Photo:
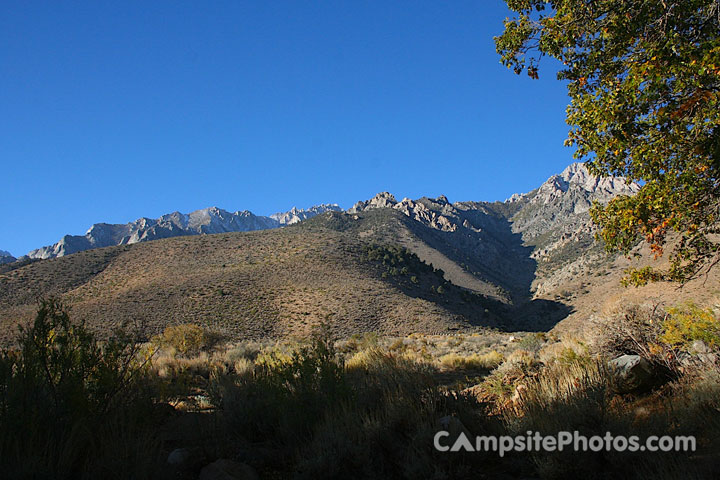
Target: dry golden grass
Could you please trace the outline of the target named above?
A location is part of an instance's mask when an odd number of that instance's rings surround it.
[[[146,359],[151,351],[151,366],[143,362],[138,375],[119,400],[128,404],[109,423],[106,415],[87,416],[88,402],[72,400],[95,392],[81,381],[73,382],[74,389],[49,389],[43,369],[24,369],[18,352],[0,351],[0,415],[0,462],[14,477],[93,478],[130,474],[135,478],[159,478],[148,474],[155,468],[177,478],[164,462],[170,450],[179,447],[200,447],[207,458],[243,458],[264,477],[285,478],[302,471],[309,478],[335,478],[348,471],[358,471],[358,478],[477,478],[477,472],[503,472],[507,478],[712,478],[718,448],[720,371],[712,362],[687,370],[646,394],[620,395],[613,389],[612,375],[603,356],[591,357],[580,342],[551,343],[554,339],[532,333],[508,334],[492,331],[468,334],[390,337],[366,333],[335,342],[325,329],[307,339],[216,344],[206,332],[190,337],[203,340],[192,349],[181,348],[187,336],[175,334],[198,329],[181,325],[166,330],[174,335],[156,337],[157,345],[128,344],[130,358]],[[532,430],[547,435],[577,430],[584,435],[637,435],[692,434],[698,437],[699,452],[648,456],[609,452],[518,452],[502,457],[490,452],[446,454],[432,448],[434,434],[443,427],[483,435],[523,435]],[[503,356],[506,360],[471,389],[462,389],[457,382],[447,382],[446,367],[464,375],[481,365],[495,365]],[[82,436],[48,435],[48,423],[64,433],[74,417],[100,420],[94,429],[75,423]],[[22,352],[29,360],[41,355],[53,369],[69,363],[27,346]],[[52,396],[59,392],[63,415],[71,415],[61,422],[52,414]],[[73,342],[59,342],[53,351],[62,352]],[[29,408],[37,419],[15,415]],[[38,328],[36,332],[55,338],[49,329]],[[86,466],[81,472],[74,469],[74,464]],[[115,382],[105,386],[115,392]],[[63,327],[69,333],[82,331]]]
[[[504,359],[503,355],[494,350],[485,354],[473,354],[465,356],[454,353],[446,354],[438,359],[439,363],[445,368],[450,369],[481,369],[490,370],[495,368],[501,364]]]

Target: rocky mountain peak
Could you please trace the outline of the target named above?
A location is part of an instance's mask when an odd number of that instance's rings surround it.
[[[418,200],[412,200],[408,198],[403,198],[402,202],[397,202],[395,196],[388,192],[382,192],[375,195],[371,200],[357,202],[353,207],[348,210],[348,213],[357,213],[368,210],[383,208],[389,208],[400,211],[407,216],[425,225],[438,230],[445,231],[454,231],[459,227],[456,219],[449,217],[457,217],[457,211],[444,195],[433,199],[425,197]]]
[[[592,176],[589,172],[587,168],[584,163],[580,162],[576,162],[571,164],[562,171],[559,175],[563,179],[568,182],[580,183],[584,183],[588,178]]]
[[[392,208],[398,203],[394,195],[388,192],[380,192],[371,199],[366,201],[359,201],[347,211],[350,213],[357,213],[365,210],[377,208]]]
[[[514,193],[509,198],[505,200],[505,203],[514,203],[520,201],[524,198],[524,194]]]
[[[540,192],[546,195],[550,195],[567,192],[572,187],[576,187],[585,191],[593,195],[599,201],[605,200],[617,195],[631,195],[637,192],[640,188],[638,184],[629,182],[624,178],[620,177],[598,177],[591,174],[583,163],[573,163],[567,167],[564,171],[557,175],[552,176],[539,188]]]
[[[12,256],[9,252],[2,250],[0,250],[0,264],[15,262],[16,258]]]
[[[320,204],[307,209],[299,209],[295,206],[287,212],[281,212],[270,215],[270,217],[276,221],[281,225],[292,225],[322,213],[330,211],[342,211],[338,204]]]
[[[592,175],[583,163],[574,163],[558,174],[551,176],[537,189],[525,194],[515,194],[504,202],[459,202],[451,204],[444,195],[434,198],[425,197],[415,200],[405,198],[399,203],[390,193],[382,192],[369,200],[356,203],[349,213],[380,208],[391,208],[436,231],[442,232],[440,238],[471,257],[463,263],[470,265],[478,259],[477,268],[484,262],[488,264],[495,262],[498,279],[514,268],[502,262],[507,248],[512,244],[518,249],[531,249],[531,262],[537,262],[543,281],[536,284],[537,292],[543,292],[567,279],[562,276],[576,270],[560,268],[571,263],[580,269],[601,257],[602,253],[594,240],[595,228],[590,219],[589,211],[594,201],[605,203],[617,195],[632,195],[638,191],[639,185],[620,177],[601,178]]]

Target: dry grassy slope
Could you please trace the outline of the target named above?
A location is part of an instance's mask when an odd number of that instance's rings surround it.
[[[463,268],[458,257],[467,260],[468,255],[463,255],[456,246],[441,237],[449,235],[427,227],[399,212],[391,209],[376,209],[354,214],[346,214],[339,212],[318,216],[303,223],[300,227],[311,230],[321,228],[347,232],[356,237],[379,243],[402,245],[414,253],[424,262],[444,272],[444,278],[453,284],[499,301],[506,301],[498,293],[497,285],[486,279],[473,275]]]
[[[482,255],[474,255],[472,245],[466,246],[460,236],[427,228],[392,209],[377,209],[353,215],[337,213],[323,215],[304,223],[303,228],[311,229],[316,226],[349,232],[358,237],[373,238],[380,236],[387,242],[402,244],[414,252],[424,261],[444,270],[446,279],[467,289],[481,293],[497,303],[489,309],[500,314],[504,328],[522,330],[546,330],[554,327],[556,332],[574,335],[580,334],[593,316],[605,316],[631,304],[655,303],[669,306],[690,300],[702,305],[708,305],[720,298],[720,273],[717,268],[706,278],[697,279],[680,288],[671,284],[653,284],[642,288],[622,287],[620,280],[626,268],[655,264],[649,251],[639,249],[640,259],[631,261],[615,254],[609,255],[589,236],[581,236],[556,249],[549,258],[551,262],[540,261],[535,271],[533,286],[540,282],[545,287],[532,296],[513,295],[511,291],[503,295],[504,288],[510,289],[514,282],[522,290],[522,273],[528,269],[527,261],[533,247],[519,247],[506,243],[507,249],[503,252],[490,252],[489,259]],[[526,279],[526,292],[530,294],[531,282]],[[472,268],[472,273],[468,271],[468,263]],[[518,264],[514,273],[513,264]]]
[[[347,214],[336,212],[321,215],[305,222],[297,227],[312,231],[319,228],[347,232],[358,238],[403,245],[416,254],[419,258],[444,272],[444,278],[454,285],[458,285],[467,293],[471,292],[483,298],[482,307],[498,319],[494,324],[508,330],[548,330],[570,313],[570,308],[564,303],[549,297],[534,299],[529,296],[534,262],[528,257],[532,249],[521,245],[517,236],[510,242],[504,242],[507,236],[501,230],[499,239],[488,238],[479,249],[477,243],[470,240],[461,232],[443,232],[425,226],[394,209],[381,208],[369,210],[354,214]]]
[[[667,258],[655,260],[647,247],[635,249],[641,257],[629,259],[621,256],[612,258],[597,268],[578,268],[578,275],[569,275],[555,295],[545,296],[569,305],[572,309],[571,314],[554,328],[557,333],[572,336],[582,336],[592,325],[592,319],[604,317],[621,312],[630,305],[642,305],[668,307],[691,302],[703,307],[717,307],[720,303],[720,270],[716,267],[707,274],[699,277],[681,286],[676,284],[663,282],[650,284],[642,287],[622,287],[620,280],[628,267],[638,268],[649,265],[661,268],[667,265]],[[572,271],[572,266],[568,267]]]
[[[628,260],[607,258],[593,248],[580,255],[558,255],[567,261],[554,266],[551,286],[511,305],[517,296],[503,288],[518,282],[528,267],[522,261],[532,248],[508,249],[502,259],[490,249],[502,244],[503,238],[483,244],[485,255],[476,254],[459,234],[434,231],[392,209],[374,209],[357,214],[327,213],[285,229],[175,238],[81,252],[74,255],[0,268],[0,343],[14,337],[14,324],[32,319],[37,297],[62,296],[72,307],[75,316],[86,320],[102,333],[127,321],[144,322],[152,334],[173,323],[197,322],[237,339],[305,335],[312,326],[327,318],[340,336],[369,331],[402,336],[417,332],[435,334],[478,326],[490,326],[518,330],[544,330],[554,327],[556,331],[573,335],[580,333],[593,315],[605,315],[628,303],[662,303],[670,305],[689,298],[705,304],[720,296],[720,274],[716,271],[707,279],[698,279],[680,290],[670,285],[653,285],[639,289],[620,287],[619,280]],[[404,245],[419,256],[421,260],[445,271],[443,278],[413,257],[406,258],[411,272],[394,276],[388,267],[367,257],[367,245]],[[505,273],[505,284],[495,281]],[[586,248],[570,243],[567,248]],[[523,281],[529,294],[530,281]],[[545,266],[539,265],[539,278]],[[442,284],[444,293],[436,293]]]
[[[467,230],[443,231],[426,226],[395,209],[381,208],[350,214],[334,212],[330,215],[325,214],[304,222],[304,228],[320,227],[350,232],[359,237],[403,245],[416,254],[420,259],[445,272],[445,279],[468,290],[504,303],[527,300],[535,262],[528,257],[532,249],[521,245],[519,235],[512,235],[507,220],[494,221],[505,225],[506,232],[494,225],[479,236],[469,234]],[[484,218],[487,223],[494,219]]]
[[[110,247],[37,262],[0,274],[0,336],[5,342],[15,333],[12,325],[32,318],[37,297],[62,296],[71,306],[75,317],[86,319],[94,328],[104,332],[127,321],[143,321],[152,334],[170,323],[197,322],[237,338],[302,335],[314,324],[328,317],[340,335],[368,331],[401,335],[417,332],[440,333],[473,325],[496,325],[500,319],[493,314],[494,304],[447,283],[441,295],[431,289],[445,283],[432,269],[403,275],[382,275],[388,269],[377,261],[369,261],[363,247],[367,244],[388,242],[384,220],[368,221],[363,235],[350,228],[325,228],[320,221],[276,230],[173,238],[126,246]]]

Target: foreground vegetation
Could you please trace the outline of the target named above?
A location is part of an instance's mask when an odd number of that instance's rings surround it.
[[[0,469],[10,478],[197,478],[202,468],[218,459],[229,459],[261,478],[506,478],[708,478],[717,460],[720,425],[720,376],[717,359],[720,331],[716,314],[688,304],[671,310],[631,308],[597,322],[598,335],[586,341],[554,338],[546,334],[505,334],[489,331],[484,334],[425,337],[382,338],[367,333],[336,342],[322,327],[307,340],[281,343],[255,342],[228,344],[196,325],[174,325],[149,341],[121,332],[101,343],[81,324],[73,323],[63,306],[52,301],[41,304],[34,324],[19,332],[16,348],[0,353]],[[440,430],[473,435],[524,435],[528,430],[547,434],[577,430],[586,435],[696,435],[699,451],[687,453],[553,452],[512,453],[503,457],[491,452],[438,452],[433,447],[434,434]],[[647,388],[622,394],[608,360],[622,354],[638,354],[648,361],[658,374]]]

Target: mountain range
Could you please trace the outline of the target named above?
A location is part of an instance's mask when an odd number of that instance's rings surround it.
[[[31,259],[44,259],[58,257],[90,249],[149,241],[176,236],[250,231],[277,228],[297,223],[328,211],[343,211],[337,204],[321,204],[305,210],[294,207],[289,211],[266,216],[258,216],[247,210],[231,212],[215,207],[206,208],[185,214],[176,211],[155,219],[141,218],[126,224],[99,223],[92,225],[84,235],[66,235],[55,244],[33,250],[25,256]],[[552,218],[540,218],[526,212],[537,210],[537,204],[560,203],[561,215],[586,213],[593,200],[605,202],[617,194],[633,194],[638,187],[619,178],[609,178],[599,179],[591,176],[582,164],[577,163],[570,166],[560,174],[552,176],[538,189],[526,194],[515,194],[503,203],[514,205],[509,211],[524,210],[524,214],[519,215],[513,225],[514,230],[532,236],[536,236],[547,229],[547,222],[552,222]],[[451,219],[457,217],[446,197],[442,196],[437,199],[438,205],[449,205],[446,209],[435,212],[422,201],[415,202],[406,198],[399,202],[389,192],[382,192],[370,200],[357,202],[348,212],[353,213],[372,208],[394,208],[430,227],[442,230],[453,231],[459,227]],[[463,211],[476,210],[481,211],[489,205],[498,204],[485,202],[459,202],[456,206]],[[4,263],[15,260],[8,252],[0,251],[0,259]],[[549,213],[551,217],[557,213],[550,209]],[[531,208],[524,209],[527,203]],[[470,220],[464,219],[466,225]]]
[[[322,204],[306,210],[294,208],[290,211],[269,216],[258,216],[247,210],[231,212],[215,207],[206,208],[186,214],[175,212],[164,215],[157,219],[142,218],[126,224],[114,224],[100,223],[92,225],[84,235],[66,235],[57,243],[31,251],[26,256],[31,259],[45,259],[58,257],[94,248],[131,244],[178,236],[250,231],[277,228],[296,223],[323,212],[341,210],[337,204]]]
[[[606,202],[618,195],[633,195],[640,187],[621,178],[596,178],[581,164],[574,164],[530,192],[496,202],[451,202],[445,197],[398,200],[386,191],[344,210],[336,205],[324,205],[265,217],[211,208],[187,214],[173,213],[155,220],[141,219],[126,225],[94,224],[84,236],[67,236],[55,245],[39,249],[19,261],[0,265],[0,327],[31,319],[37,297],[59,296],[71,305],[75,313],[100,330],[143,318],[152,332],[172,323],[193,321],[233,337],[254,338],[305,334],[312,325],[328,320],[341,335],[373,331],[390,334],[433,333],[490,327],[511,330],[572,330],[580,327],[593,315],[617,302],[650,298],[667,299],[702,295],[719,282],[713,277],[707,285],[687,285],[681,293],[666,287],[625,290],[618,283],[624,269],[636,260],[606,253],[597,240],[588,212],[593,202]]]

